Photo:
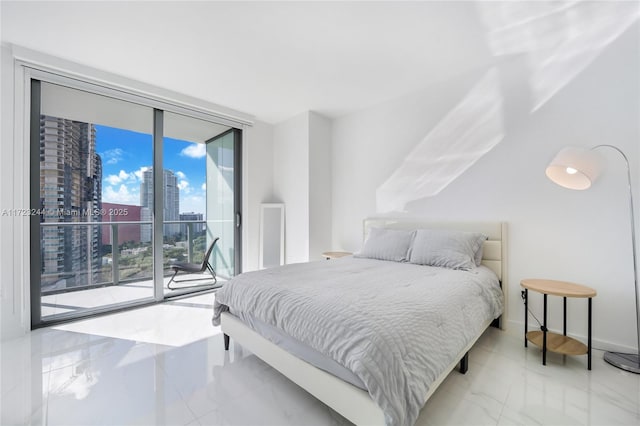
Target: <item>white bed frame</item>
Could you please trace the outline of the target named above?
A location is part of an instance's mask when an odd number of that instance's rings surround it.
[[[225,337],[225,344],[228,348],[229,337],[290,379],[337,412],[357,425],[385,425],[384,413],[373,401],[367,392],[340,379],[292,355],[271,342],[245,325],[235,317],[226,312],[221,315],[221,327]],[[505,311],[502,317],[506,319],[506,306],[508,285],[506,256],[507,250],[507,230],[506,223],[498,222],[422,222],[415,219],[411,220],[392,218],[372,218],[364,220],[364,233],[365,239],[371,227],[380,227],[400,229],[446,229],[481,232],[489,237],[484,244],[482,263],[493,270],[501,280],[505,303]],[[466,355],[482,333],[456,356],[448,367],[433,383],[425,399],[425,403],[460,361],[466,363]],[[500,320],[500,328],[504,328],[504,320]],[[483,330],[492,323],[488,321]]]

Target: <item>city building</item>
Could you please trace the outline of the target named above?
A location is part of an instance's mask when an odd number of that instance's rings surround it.
[[[88,285],[98,281],[101,262],[101,226],[71,225],[67,223],[101,221],[102,163],[101,157],[95,152],[95,126],[91,124],[50,116],[42,115],[40,119],[40,210],[42,225],[41,260],[41,284],[43,288],[64,288]],[[52,225],[57,223],[64,223],[64,225]]]
[[[177,185],[177,178],[173,171],[169,170],[163,170],[163,190],[164,202],[163,217],[165,222],[179,220],[179,189]],[[140,185],[140,205],[149,211],[143,213],[144,218],[140,220],[151,220],[151,216],[154,208],[153,185],[153,168],[149,168],[142,173],[142,181]],[[165,237],[177,235],[180,231],[180,224],[165,224],[163,227],[163,233]],[[149,230],[143,230],[143,242],[151,241],[151,230],[149,226]]]
[[[140,235],[140,242],[150,242],[152,237],[152,225],[150,224],[141,226]],[[141,207],[140,218],[141,222],[152,222],[152,214],[151,210],[147,207]]]
[[[188,212],[184,212],[179,214],[180,221],[203,221],[203,213]],[[201,231],[206,228],[204,223],[193,223],[191,229],[195,232]],[[188,224],[180,224],[180,232],[183,236],[187,237],[187,232]]]

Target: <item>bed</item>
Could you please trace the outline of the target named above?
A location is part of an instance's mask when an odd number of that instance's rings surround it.
[[[364,248],[353,257],[290,265],[238,275],[217,294],[214,306],[214,325],[221,324],[227,350],[231,338],[352,422],[364,425],[412,425],[417,418],[420,409],[450,372],[460,363],[460,371],[465,373],[468,363],[468,351],[489,325],[500,326],[499,316],[506,313],[506,223],[428,223],[387,218],[364,220]],[[455,232],[470,242],[462,251],[476,254],[460,257],[456,251],[441,250],[440,240],[447,242]]]

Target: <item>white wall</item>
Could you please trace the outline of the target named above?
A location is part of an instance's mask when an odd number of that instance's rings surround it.
[[[0,178],[3,183],[0,187],[0,212],[6,212],[0,216],[0,252],[0,323],[0,337],[3,339],[17,336],[24,332],[30,321],[28,308],[29,284],[28,278],[24,275],[28,265],[29,246],[27,229],[29,217],[10,213],[15,209],[26,208],[29,204],[28,193],[28,177],[25,172],[27,150],[20,149],[23,127],[14,125],[15,107],[19,110],[22,104],[20,94],[14,94],[14,70],[11,50],[2,45],[1,58],[0,127],[1,131],[0,150]]]
[[[243,224],[243,272],[259,269],[260,204],[266,202],[273,202],[273,151],[274,147],[273,140],[273,126],[256,120],[253,126],[246,128],[243,134],[243,209],[244,213]]]
[[[275,201],[285,203],[285,263],[305,262],[311,260],[320,260],[323,252],[331,249],[331,152],[331,121],[315,112],[307,111],[274,126],[274,150],[273,154],[274,174],[274,191]]]
[[[274,148],[273,152],[274,172],[274,201],[285,203],[285,263],[306,262],[309,257],[309,145],[309,112],[304,112],[284,122],[274,126]]]
[[[322,253],[332,249],[332,197],[331,193],[332,183],[331,150],[331,120],[311,111],[309,118],[309,229],[310,237],[309,260],[315,260],[322,259]]]
[[[598,57],[540,108],[532,112],[528,57],[524,55],[502,56],[496,63],[499,79],[499,95],[495,102],[502,102],[504,138],[438,194],[409,202],[402,214],[437,220],[497,220],[509,222],[509,329],[518,333],[522,331],[524,311],[520,298],[520,280],[529,277],[551,278],[582,283],[595,288],[599,294],[594,300],[594,339],[598,346],[632,349],[636,347],[634,296],[626,177],[622,158],[612,151],[603,151],[607,170],[589,191],[569,191],[553,184],[544,175],[545,167],[558,150],[566,145],[591,146],[604,143],[615,144],[625,151],[631,162],[636,200],[640,199],[638,189],[640,125],[639,88],[639,33],[637,22],[602,52]],[[405,163],[405,157],[463,100],[475,83],[485,75],[487,67],[450,79],[435,87],[335,120],[333,124],[332,149],[333,175],[333,245],[353,252],[360,248],[362,236],[362,219],[376,214],[376,189]],[[586,301],[569,300],[569,332],[581,336],[586,335]],[[551,328],[561,328],[561,299],[551,298]],[[447,166],[444,155],[439,164],[426,166],[427,159],[414,159],[418,168],[423,160],[426,167]],[[539,301],[532,295],[532,308],[541,313]]]

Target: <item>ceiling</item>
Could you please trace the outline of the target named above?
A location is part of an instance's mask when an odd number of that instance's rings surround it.
[[[454,75],[486,65],[491,59],[484,31],[474,2],[152,2],[21,2],[1,1],[0,5],[2,41],[18,45],[178,92],[250,114],[265,122],[278,123],[308,109],[335,118],[442,82]]]

